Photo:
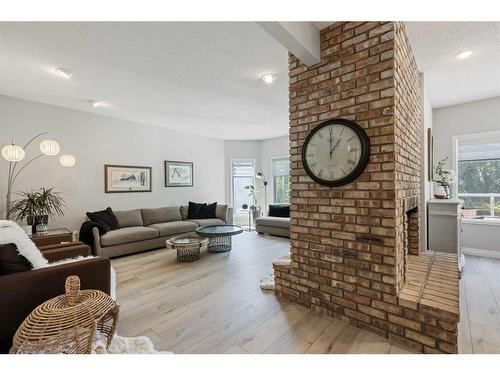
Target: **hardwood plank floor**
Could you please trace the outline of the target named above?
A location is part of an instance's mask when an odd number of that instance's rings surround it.
[[[467,255],[465,265],[460,283],[460,302],[461,320],[459,326],[459,352],[464,354],[469,353],[500,353],[500,261],[498,260],[468,256]]]
[[[392,344],[384,338],[341,321],[315,313],[304,307],[276,298],[273,292],[263,291],[259,288],[259,278],[272,273],[272,260],[289,251],[289,239],[260,235],[254,232],[245,232],[233,238],[233,248],[231,252],[218,254],[204,253],[199,261],[188,263],[177,263],[175,251],[162,249],[115,259],[111,261],[117,273],[117,300],[121,307],[118,334],[126,336],[144,335],[150,337],[158,350],[168,350],[177,353],[219,353],[236,354],[259,353],[410,353],[411,349]],[[459,351],[464,353],[481,352],[500,352],[499,304],[500,300],[500,262],[485,261],[468,257],[461,284],[461,302],[462,318],[459,331]]]

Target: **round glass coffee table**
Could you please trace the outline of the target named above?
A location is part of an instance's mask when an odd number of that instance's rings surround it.
[[[196,233],[201,237],[208,238],[209,241],[208,246],[208,251],[216,253],[226,252],[231,250],[231,237],[238,234],[242,233],[243,229],[239,226],[233,225],[210,225],[206,226],[202,226],[196,229]]]
[[[166,247],[169,249],[173,249],[177,251],[177,262],[192,262],[198,260],[200,257],[200,251],[206,249],[209,242],[207,238],[201,238],[197,236],[191,235],[180,236],[171,238],[166,241]]]

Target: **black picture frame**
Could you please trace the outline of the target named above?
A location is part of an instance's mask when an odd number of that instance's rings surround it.
[[[104,167],[105,193],[131,193],[152,192],[152,167],[139,166],[119,165],[105,164]],[[144,188],[140,187],[119,187],[113,186],[113,182],[111,176],[114,170],[122,170],[123,173],[132,173],[136,172],[145,173],[145,181]]]
[[[193,187],[194,183],[194,167],[193,162],[174,161],[170,160],[166,160],[164,163],[165,187]],[[169,171],[171,167],[176,167],[174,166],[184,167],[182,168],[188,167],[190,172],[189,179],[187,182],[178,182],[172,181]]]
[[[312,130],[311,131],[306,138],[302,147],[302,163],[305,170],[309,177],[314,181],[319,184],[330,187],[333,187],[345,185],[355,180],[365,169],[368,163],[370,155],[370,141],[368,136],[362,127],[354,121],[342,118],[334,118],[321,123]],[[307,163],[306,154],[307,145],[313,136],[324,127],[336,124],[343,125],[348,127],[353,130],[360,140],[361,146],[361,157],[355,169],[348,175],[339,180],[331,181],[322,179],[313,174]]]

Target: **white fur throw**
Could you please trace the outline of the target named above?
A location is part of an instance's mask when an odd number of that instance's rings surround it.
[[[43,256],[41,252],[31,240],[23,229],[15,222],[6,220],[0,220],[0,244],[4,245],[5,244],[13,243],[17,246],[17,251],[28,260],[35,269],[47,266],[48,262]]]
[[[34,266],[34,269],[43,268],[45,268],[57,266],[64,264],[72,263],[80,261],[94,258],[94,256],[76,256],[78,257],[62,259],[51,263],[48,263],[40,267],[36,268]]]
[[[135,337],[123,337],[116,335],[113,338],[110,347],[106,350],[106,344],[107,342],[104,336],[97,330],[92,347],[92,354],[172,354],[172,352],[156,351],[153,344],[149,338],[145,336]]]

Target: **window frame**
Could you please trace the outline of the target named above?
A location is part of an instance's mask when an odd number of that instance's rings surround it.
[[[290,170],[290,156],[288,155],[283,155],[285,156],[281,156],[271,157],[271,176],[273,184],[273,192],[272,190],[273,203],[275,204],[277,203],[276,194],[276,183],[274,171],[274,164],[275,160],[281,159],[288,159],[289,165],[289,171],[288,176],[291,177]]]
[[[234,205],[234,177],[233,170],[234,172],[233,163],[236,162],[241,162],[245,161],[246,162],[250,161],[252,164],[252,169],[253,173],[252,178],[252,183],[255,187],[256,159],[254,158],[231,158],[230,161],[230,170],[231,192],[231,205],[235,210],[236,208]],[[241,207],[238,208],[241,209]]]
[[[452,168],[456,171],[457,181],[452,185],[453,189],[453,197],[456,197],[456,199],[460,199],[458,195],[458,173],[459,151],[459,145],[460,141],[474,140],[477,141],[487,141],[494,137],[500,137],[500,131],[485,131],[487,132],[473,133],[469,134],[457,135],[452,136],[452,153],[451,162]],[[463,219],[463,223],[486,224],[480,222],[483,220],[476,219]],[[488,225],[500,225],[500,219],[499,222],[488,223]]]

